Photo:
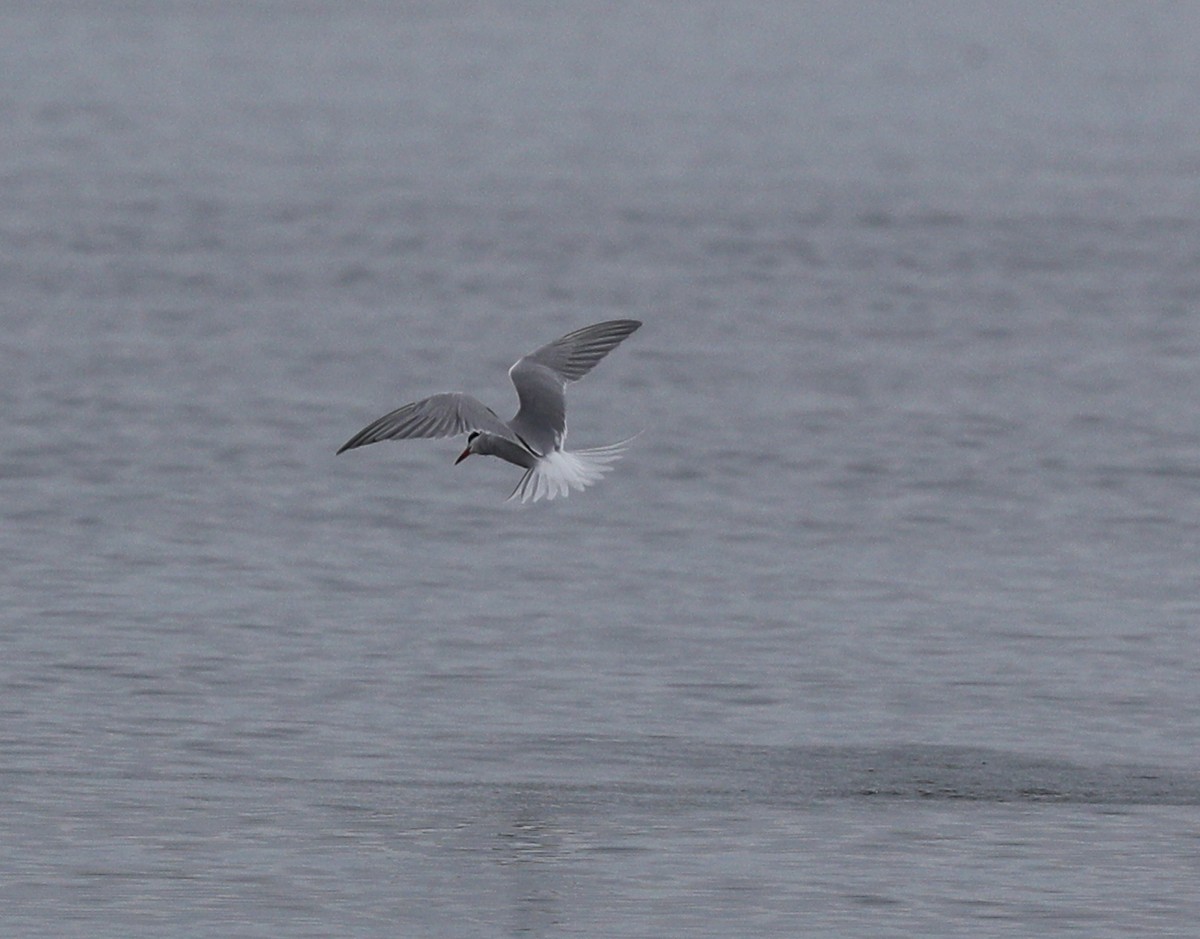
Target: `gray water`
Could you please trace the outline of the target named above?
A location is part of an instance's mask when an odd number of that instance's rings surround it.
[[[1200,919],[1200,598],[1200,376],[1200,8],[1190,4],[226,3],[4,4],[0,9],[0,349],[0,591],[0,934],[7,936],[1108,936],[1189,934]],[[571,445],[599,445],[645,431],[611,477],[563,504],[505,505],[520,470],[491,459],[452,465],[456,441],[384,444],[334,457],[338,445],[383,411],[437,390],[468,390],[508,416],[516,403],[504,371],[521,354],[581,324],[628,315],[646,324],[570,393]]]

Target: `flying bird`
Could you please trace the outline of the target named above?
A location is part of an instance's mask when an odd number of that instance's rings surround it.
[[[456,392],[438,394],[408,404],[373,421],[344,444],[337,453],[385,440],[450,437],[468,433],[467,446],[455,461],[455,465],[473,454],[495,456],[527,470],[508,498],[528,502],[567,496],[572,488],[581,491],[599,480],[626,449],[629,439],[609,446],[569,451],[563,448],[567,430],[565,415],[565,386],[583,377],[613,349],[643,324],[639,320],[621,319],[599,323],[576,330],[520,358],[508,371],[520,402],[517,413],[508,423],[472,395]]]

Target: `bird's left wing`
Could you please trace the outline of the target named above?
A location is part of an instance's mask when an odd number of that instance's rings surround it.
[[[489,408],[477,399],[464,393],[442,393],[408,404],[377,419],[357,433],[339,449],[338,453],[383,440],[450,437],[473,431],[481,431],[517,442],[512,430]]]

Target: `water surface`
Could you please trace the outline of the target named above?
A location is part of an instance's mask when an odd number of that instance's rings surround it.
[[[1200,468],[1196,65],[1200,20],[1189,7],[1010,3],[833,7],[799,4],[524,5],[130,4],[6,6],[0,13],[5,141],[0,146],[0,350],[5,442],[0,452],[0,772],[8,798],[0,827],[0,923],[8,936],[1009,935],[1176,935],[1196,923],[1200,787],[1196,572]],[[571,444],[593,446],[645,431],[613,475],[581,497],[523,509],[503,504],[520,471],[491,460],[453,465],[453,441],[333,451],[369,420],[410,399],[450,388],[474,393],[506,416],[516,405],[504,371],[523,352],[585,323],[628,315],[647,324],[570,393]]]

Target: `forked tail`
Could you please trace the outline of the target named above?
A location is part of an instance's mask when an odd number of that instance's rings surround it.
[[[527,470],[509,497],[510,501],[518,498],[523,503],[536,502],[543,498],[551,501],[560,496],[566,497],[572,488],[580,491],[597,482],[612,469],[611,464],[619,460],[634,436],[618,443],[606,446],[573,451],[555,450],[539,458],[531,468]]]

